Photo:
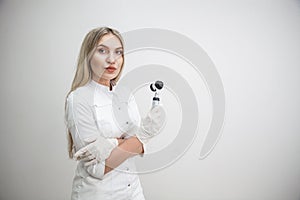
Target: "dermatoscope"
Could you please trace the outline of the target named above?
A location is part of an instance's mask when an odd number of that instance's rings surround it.
[[[164,83],[163,85],[163,82],[158,80],[159,81],[155,81],[155,83],[151,83],[150,86],[151,91],[155,92],[154,96],[152,100],[152,108],[160,104],[159,92],[163,87]]]

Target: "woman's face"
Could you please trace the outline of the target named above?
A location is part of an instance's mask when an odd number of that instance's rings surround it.
[[[109,84],[109,81],[114,78],[119,74],[121,67],[123,63],[123,48],[121,43],[119,39],[114,35],[110,33],[105,35],[104,35],[98,43],[96,50],[90,61],[92,72],[92,79],[97,82],[104,84]]]

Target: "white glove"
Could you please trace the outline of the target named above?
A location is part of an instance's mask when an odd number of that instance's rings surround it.
[[[141,120],[140,127],[137,127],[137,126],[130,130],[129,133],[131,135],[136,135],[141,142],[144,143],[148,141],[148,139],[149,139],[159,134],[163,127],[166,119],[166,115],[165,111],[162,106],[158,105],[159,106],[156,106],[149,111],[146,117]]]
[[[83,140],[89,144],[78,150],[74,155],[75,159],[84,161],[86,163],[83,165],[88,166],[94,164],[98,162],[103,161],[109,157],[113,149],[118,146],[118,140],[116,139],[109,139],[99,136],[100,137],[84,139],[86,140]]]

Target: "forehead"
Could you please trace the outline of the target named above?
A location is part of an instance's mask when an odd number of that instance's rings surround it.
[[[98,45],[103,45],[107,46],[111,48],[117,48],[122,47],[122,45],[120,41],[117,36],[116,36],[112,34],[107,34],[105,35],[99,40]]]

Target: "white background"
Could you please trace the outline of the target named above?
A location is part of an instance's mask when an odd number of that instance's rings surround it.
[[[236,200],[300,200],[300,105],[300,77],[300,1],[292,0],[231,0],[165,1],[155,0],[81,1],[77,0],[61,1],[15,1],[1,0],[0,5],[0,44],[1,60],[0,88],[1,93],[0,150],[0,200],[30,200],[37,199],[62,200],[70,198],[72,180],[75,167],[75,162],[67,158],[67,142],[63,118],[64,112],[64,98],[70,87],[80,46],[84,36],[91,29],[100,26],[109,26],[124,32],[146,27],[169,29],[187,36],[199,44],[207,53],[214,63],[223,82],[226,98],[226,118],[222,137],[213,152],[204,160],[198,160],[203,137],[201,133],[186,154],[172,166],[158,172],[140,176],[147,200],[171,199]],[[201,115],[210,115],[209,108]]]

